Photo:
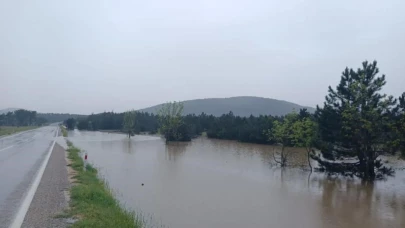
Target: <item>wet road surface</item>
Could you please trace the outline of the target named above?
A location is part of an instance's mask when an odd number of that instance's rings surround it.
[[[15,215],[19,208],[25,195],[31,184],[51,145],[58,130],[57,126],[49,126],[0,138],[0,227],[8,227],[13,220]]]
[[[300,167],[288,167],[284,169],[274,166],[272,154],[274,148],[270,146],[235,142],[224,140],[215,140],[202,137],[186,143],[166,143],[159,137],[137,135],[129,140],[125,135],[96,132],[75,131],[69,133],[69,138],[74,144],[87,152],[89,161],[97,167],[123,205],[135,211],[153,227],[194,228],[212,227],[231,228],[243,227],[284,228],[296,227],[307,228],[388,228],[405,227],[405,170],[397,169],[394,177],[389,177],[384,181],[378,181],[373,184],[369,184],[350,178],[331,178],[321,173],[311,173],[299,166],[306,167],[307,159],[305,150],[293,149],[290,161]],[[391,163],[397,163],[398,167],[405,167],[404,162],[395,158]]]

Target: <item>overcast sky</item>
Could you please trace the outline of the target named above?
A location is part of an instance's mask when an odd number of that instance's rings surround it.
[[[172,100],[249,95],[286,100],[303,105],[312,106],[323,103],[329,85],[336,86],[345,67],[359,68],[363,60],[377,60],[381,72],[387,75],[386,93],[398,96],[405,90],[405,1],[342,0],[338,1],[306,0],[281,1],[277,0],[173,0],[126,1],[76,0],[64,1],[0,0],[0,108],[16,107],[46,112],[95,113],[105,111],[122,111],[141,108]]]

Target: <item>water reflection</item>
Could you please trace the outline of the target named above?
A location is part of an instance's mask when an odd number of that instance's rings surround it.
[[[187,148],[191,143],[189,142],[167,142],[166,144],[165,151],[167,156],[165,157],[169,160],[171,160],[176,161],[176,157],[177,159],[179,158],[184,154]]]
[[[290,163],[294,166],[282,169],[274,165],[272,154],[277,148],[264,145],[247,144],[230,141],[199,138],[187,143],[165,143],[160,137],[139,136],[129,139],[122,135],[93,132],[71,132],[69,136],[71,141],[78,146],[88,151],[90,161],[100,168],[100,172],[108,181],[120,200],[128,207],[152,217],[167,227],[223,227],[227,228],[244,227],[298,227],[307,228],[336,227],[340,228],[353,227],[367,228],[388,227],[405,227],[405,176],[403,170],[398,170],[395,177],[371,184],[352,179],[332,178],[320,173],[307,171],[307,156],[305,151],[297,148],[289,148],[291,152]]]
[[[126,139],[127,143],[127,150],[126,150],[128,154],[130,154],[134,152],[133,150],[137,149],[134,147],[133,149],[132,145],[134,141],[129,139],[129,137],[127,141]]]
[[[317,186],[322,193],[322,197],[320,202],[322,210],[320,210],[321,216],[323,217],[324,227],[328,227],[332,224],[338,224],[338,227],[404,227],[405,223],[404,216],[404,210],[400,208],[393,206],[398,204],[405,205],[403,193],[401,198],[396,197],[395,191],[383,190],[379,189],[375,184],[367,182],[363,183],[359,181],[335,178],[332,179],[317,179]]]

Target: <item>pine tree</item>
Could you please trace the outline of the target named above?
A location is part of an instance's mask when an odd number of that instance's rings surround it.
[[[398,135],[398,146],[401,152],[401,155],[404,159],[405,157],[405,91],[399,99],[398,111],[398,115],[399,113],[397,120],[396,128]]]
[[[329,86],[329,94],[326,96],[323,109],[318,106],[315,115],[318,123],[320,140],[317,146],[321,151],[322,157],[315,155],[311,156],[319,162],[321,169],[331,172],[336,172],[358,176],[366,180],[372,180],[385,174],[393,172],[392,170],[382,166],[381,162],[378,158],[385,143],[384,138],[386,134],[385,130],[392,120],[391,115],[395,108],[396,101],[393,97],[381,93],[381,90],[386,83],[385,79],[385,75],[377,76],[379,72],[376,61],[369,63],[366,60],[357,71],[346,68],[342,74],[340,83],[335,90]],[[332,162],[341,158],[351,158],[353,159],[337,162]]]

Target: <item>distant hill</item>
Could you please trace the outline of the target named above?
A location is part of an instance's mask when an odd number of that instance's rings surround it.
[[[316,110],[311,107],[307,107],[285,101],[267,98],[247,96],[240,96],[242,97],[220,98],[213,98],[190,100],[184,101],[184,114],[201,114],[202,112],[216,116],[228,113],[231,111],[238,116],[246,116],[255,115],[253,116],[266,115],[280,116],[290,113],[294,110],[298,112],[301,108],[305,108],[312,113]],[[154,113],[156,114],[162,105],[161,104],[140,110],[139,111]]]

